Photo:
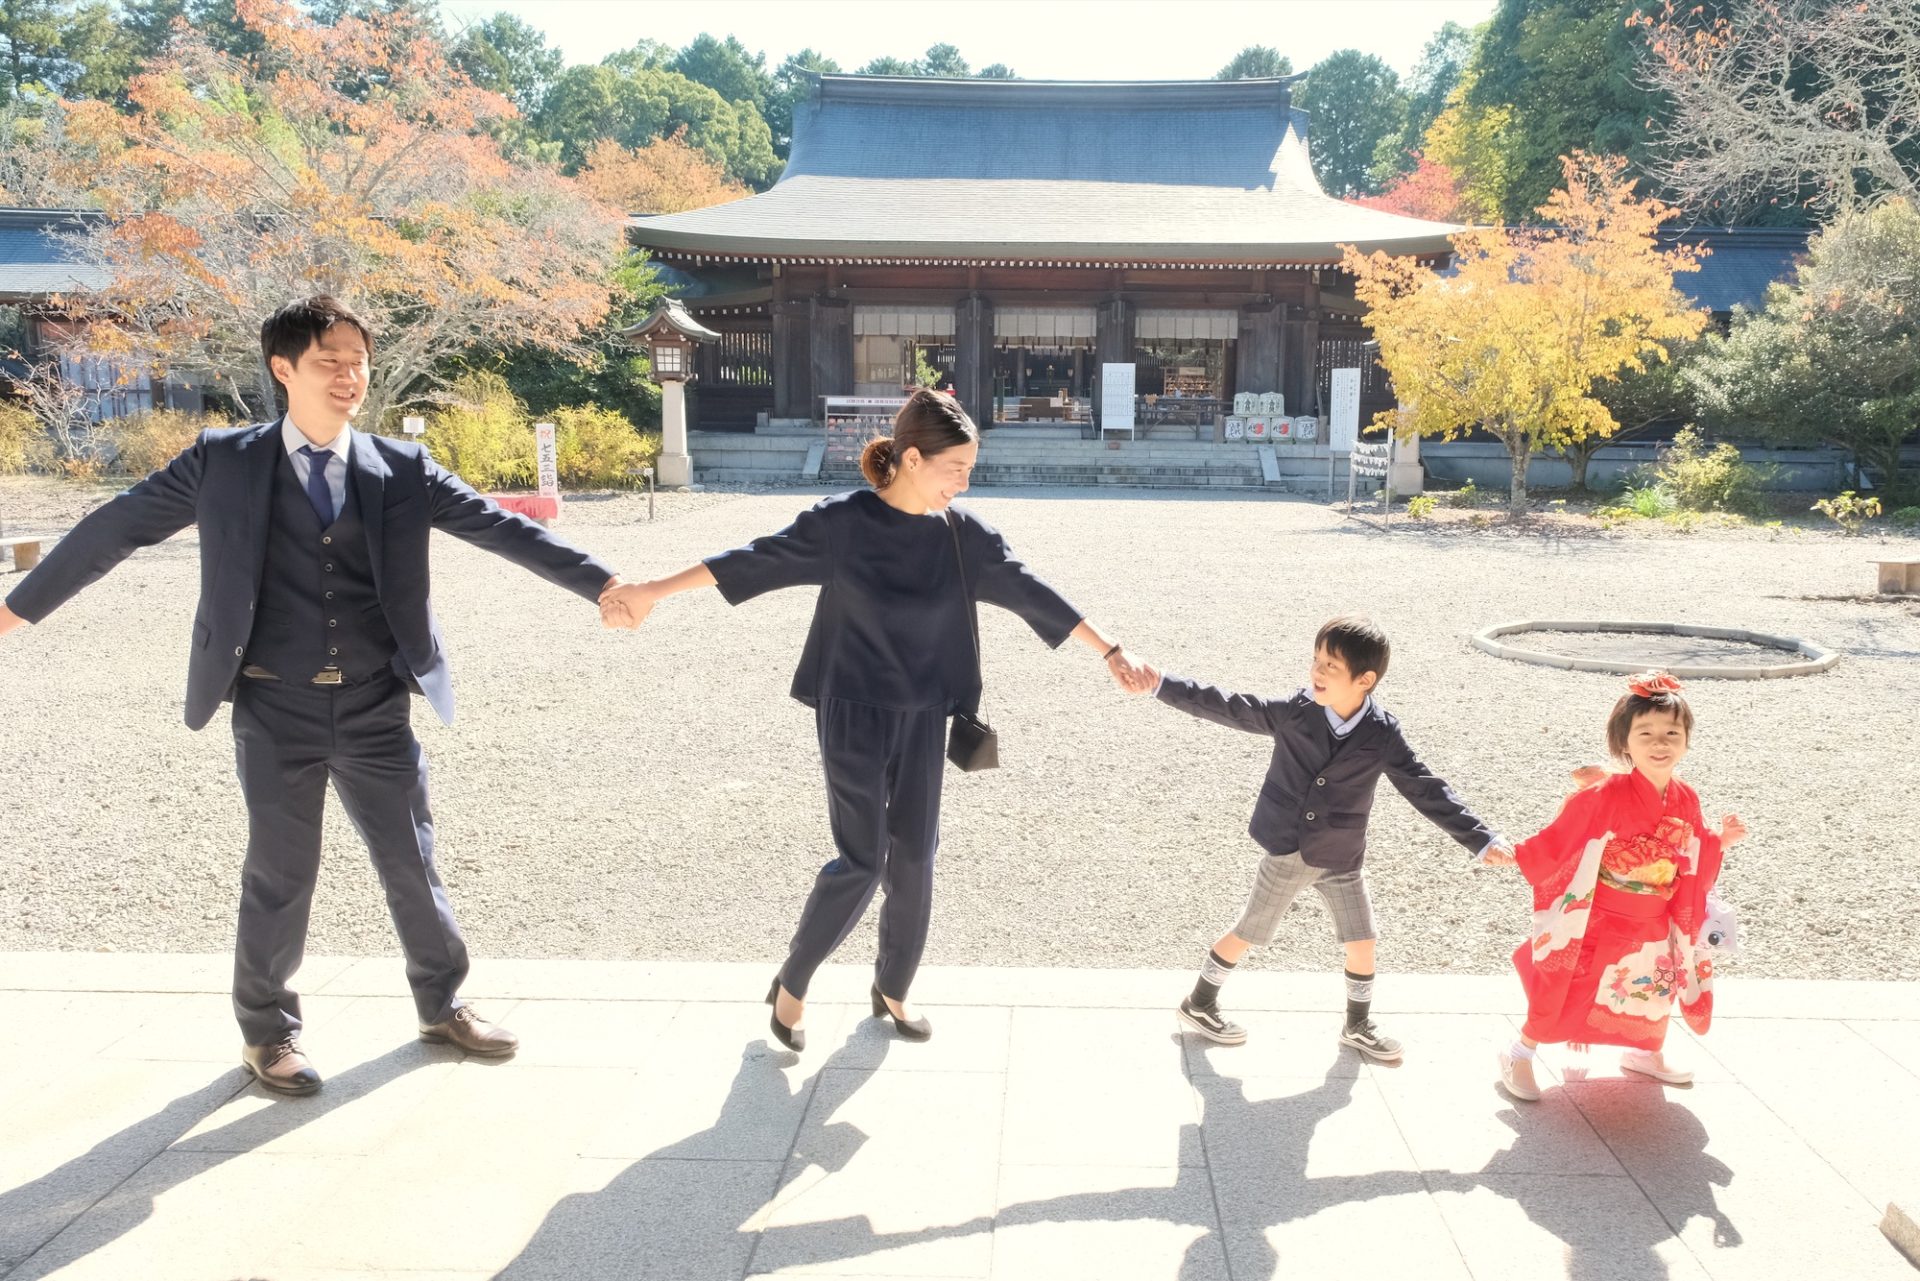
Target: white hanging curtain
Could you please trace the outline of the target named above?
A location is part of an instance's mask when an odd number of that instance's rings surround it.
[[[1141,309],[1136,312],[1136,337],[1140,339],[1190,340],[1197,339],[1238,339],[1238,311],[1223,309]]]

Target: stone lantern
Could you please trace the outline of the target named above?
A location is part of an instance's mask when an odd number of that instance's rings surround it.
[[[669,298],[647,318],[622,331],[622,337],[636,346],[645,346],[650,356],[654,377],[662,388],[662,449],[658,462],[658,479],[662,488],[686,488],[692,484],[692,468],[688,445],[685,394],[686,385],[694,379],[693,358],[695,344],[717,340],[719,335],[699,324],[677,299]]]

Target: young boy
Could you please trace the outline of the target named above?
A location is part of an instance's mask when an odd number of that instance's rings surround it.
[[[1398,1060],[1402,1043],[1382,1033],[1369,1015],[1375,966],[1375,928],[1363,868],[1366,828],[1377,782],[1383,774],[1418,811],[1489,864],[1512,861],[1504,842],[1416,757],[1394,717],[1376,704],[1372,692],[1388,668],[1389,644],[1381,629],[1365,618],[1339,616],[1323,625],[1316,637],[1309,685],[1281,700],[1234,694],[1148,669],[1157,699],[1199,718],[1274,738],[1275,748],[1248,831],[1265,852],[1248,902],[1237,924],[1214,944],[1192,993],[1177,1009],[1184,1025],[1218,1045],[1242,1044],[1247,1031],[1223,1017],[1216,1003],[1221,986],[1249,948],[1271,943],[1281,918],[1297,894],[1310,884],[1325,899],[1344,950],[1347,1008],[1340,1040],[1376,1060]]]

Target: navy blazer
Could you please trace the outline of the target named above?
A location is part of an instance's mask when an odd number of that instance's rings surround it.
[[[37,623],[139,548],[159,543],[192,523],[199,526],[201,587],[189,660],[185,721],[193,730],[204,726],[235,685],[251,630],[266,558],[273,470],[284,449],[280,419],[269,424],[207,431],[167,465],[81,519],[7,597],[7,606],[26,621]],[[376,591],[398,648],[393,668],[421,691],[444,722],[452,723],[454,702],[441,636],[429,602],[429,532],[436,528],[495,553],[590,601],[595,600],[613,571],[595,558],[557,538],[529,519],[503,510],[437,464],[420,444],[357,431],[348,462],[370,549]]]
[[[1162,702],[1205,720],[1274,738],[1274,750],[1249,828],[1250,836],[1269,854],[1299,853],[1305,863],[1332,871],[1346,871],[1361,865],[1376,785],[1383,773],[1415,809],[1476,855],[1497,838],[1448,785],[1421,762],[1408,743],[1396,718],[1376,703],[1344,740],[1335,739],[1325,711],[1305,689],[1281,700],[1234,694],[1189,680],[1166,675],[1156,695]]]

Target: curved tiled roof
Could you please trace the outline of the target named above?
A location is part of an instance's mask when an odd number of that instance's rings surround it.
[[[820,76],[812,94],[796,108],[793,151],[784,175],[770,190],[732,203],[629,221],[637,243],[662,250],[727,256],[1275,262],[1332,261],[1342,242],[1406,253],[1444,253],[1453,226],[1367,209],[1331,198],[1320,189],[1308,162],[1306,114],[1291,107],[1288,79],[1227,82],[1040,82]]]
[[[54,295],[103,288],[107,282],[105,271],[73,260],[73,250],[61,237],[82,230],[87,223],[103,216],[95,211],[58,209],[8,208],[0,208],[0,302],[39,300]]]

